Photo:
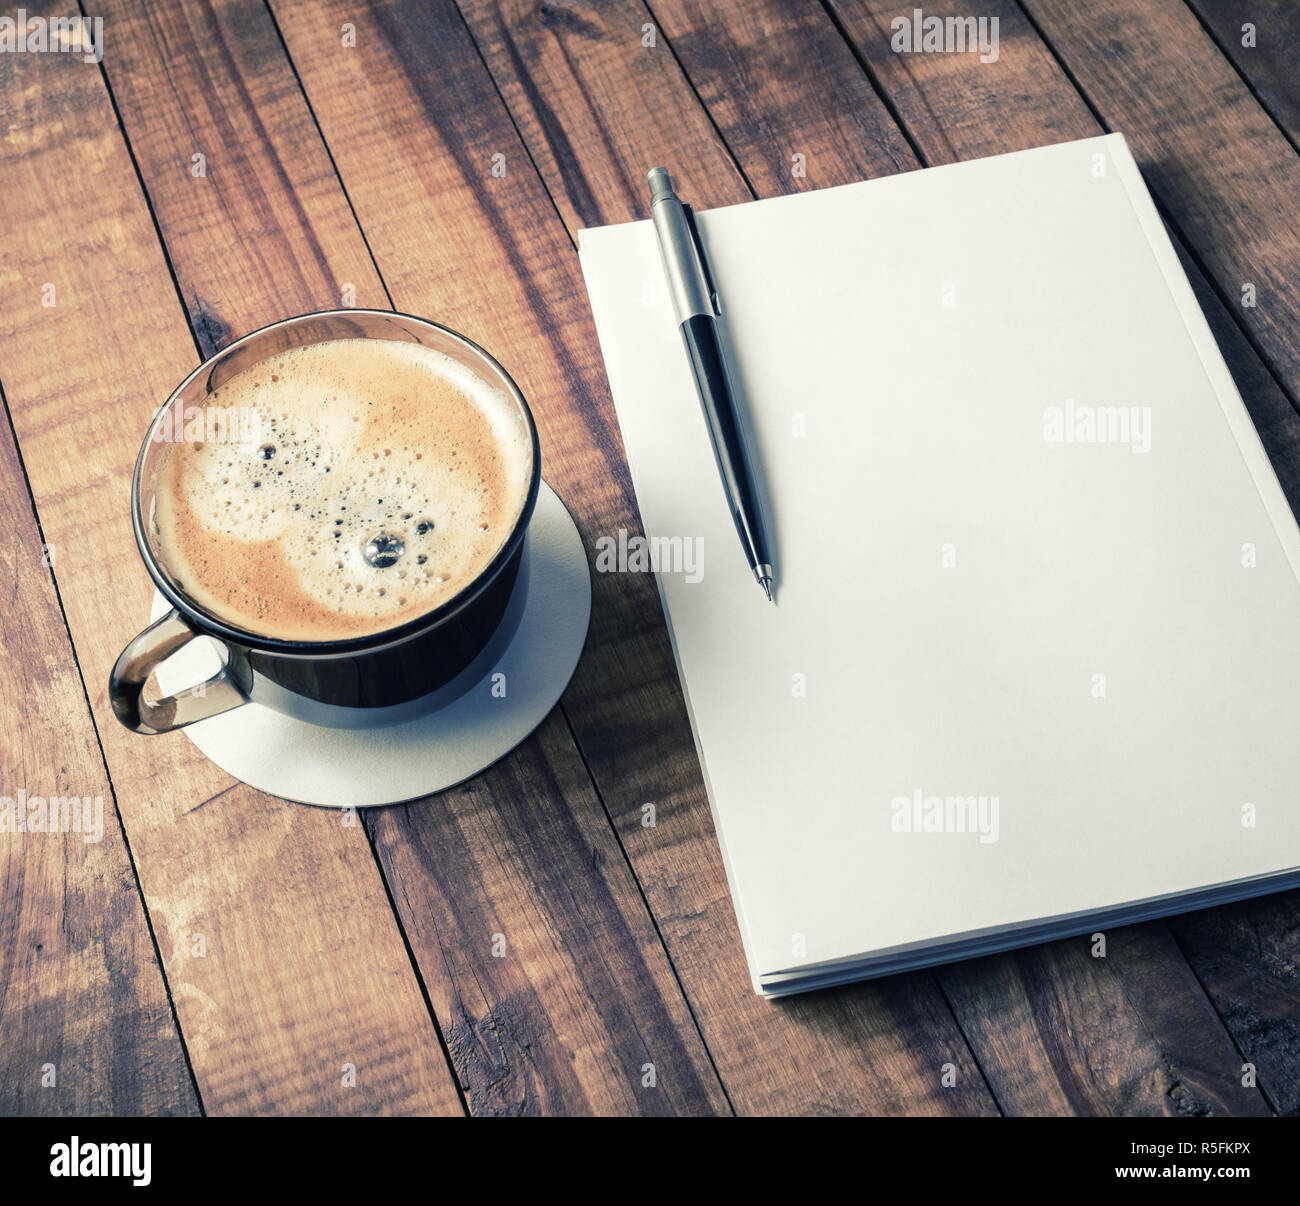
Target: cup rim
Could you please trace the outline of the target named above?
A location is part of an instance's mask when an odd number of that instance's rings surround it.
[[[357,307],[306,312],[269,323],[250,331],[207,357],[180,382],[157,410],[146,431],[133,471],[131,490],[133,530],[138,549],[153,582],[165,599],[202,632],[246,648],[296,658],[340,657],[392,647],[438,627],[473,603],[491,584],[519,550],[532,517],[541,484],[540,442],[534,417],[521,389],[500,362],[479,344],[447,325],[400,311]],[[395,627],[353,637],[322,641],[285,639],[252,632],[223,621],[174,588],[158,564],[146,536],[141,503],[141,486],[145,459],[163,417],[192,382],[238,348],[271,331],[315,318],[354,317],[360,315],[400,319],[441,332],[483,359],[499,376],[524,417],[530,441],[532,457],[529,484],[524,503],[509,534],[491,561],[461,591],[437,607]]]

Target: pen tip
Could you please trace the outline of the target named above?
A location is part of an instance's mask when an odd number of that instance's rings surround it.
[[[760,582],[766,594],[768,601],[774,603],[775,601],[770,579],[762,579]]]

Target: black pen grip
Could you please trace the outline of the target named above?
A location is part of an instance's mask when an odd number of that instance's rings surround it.
[[[718,466],[737,531],[752,566],[769,565],[770,561],[747,450],[728,384],[714,322],[709,315],[694,315],[683,321],[680,329],[688,353]]]

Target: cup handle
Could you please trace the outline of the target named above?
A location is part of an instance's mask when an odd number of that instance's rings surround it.
[[[226,645],[227,659],[219,674],[179,695],[169,695],[150,701],[144,697],[144,685],[160,663],[200,634],[173,608],[134,638],[121,653],[111,673],[109,688],[111,704],[117,719],[126,727],[140,733],[153,735],[171,731],[232,709],[248,702],[248,696],[236,680],[231,668],[230,648]]]

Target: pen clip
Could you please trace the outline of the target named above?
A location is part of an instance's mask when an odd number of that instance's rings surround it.
[[[698,228],[693,207],[686,202],[682,206],[687,226],[701,267],[714,316],[721,316],[720,302],[709,263]]]

